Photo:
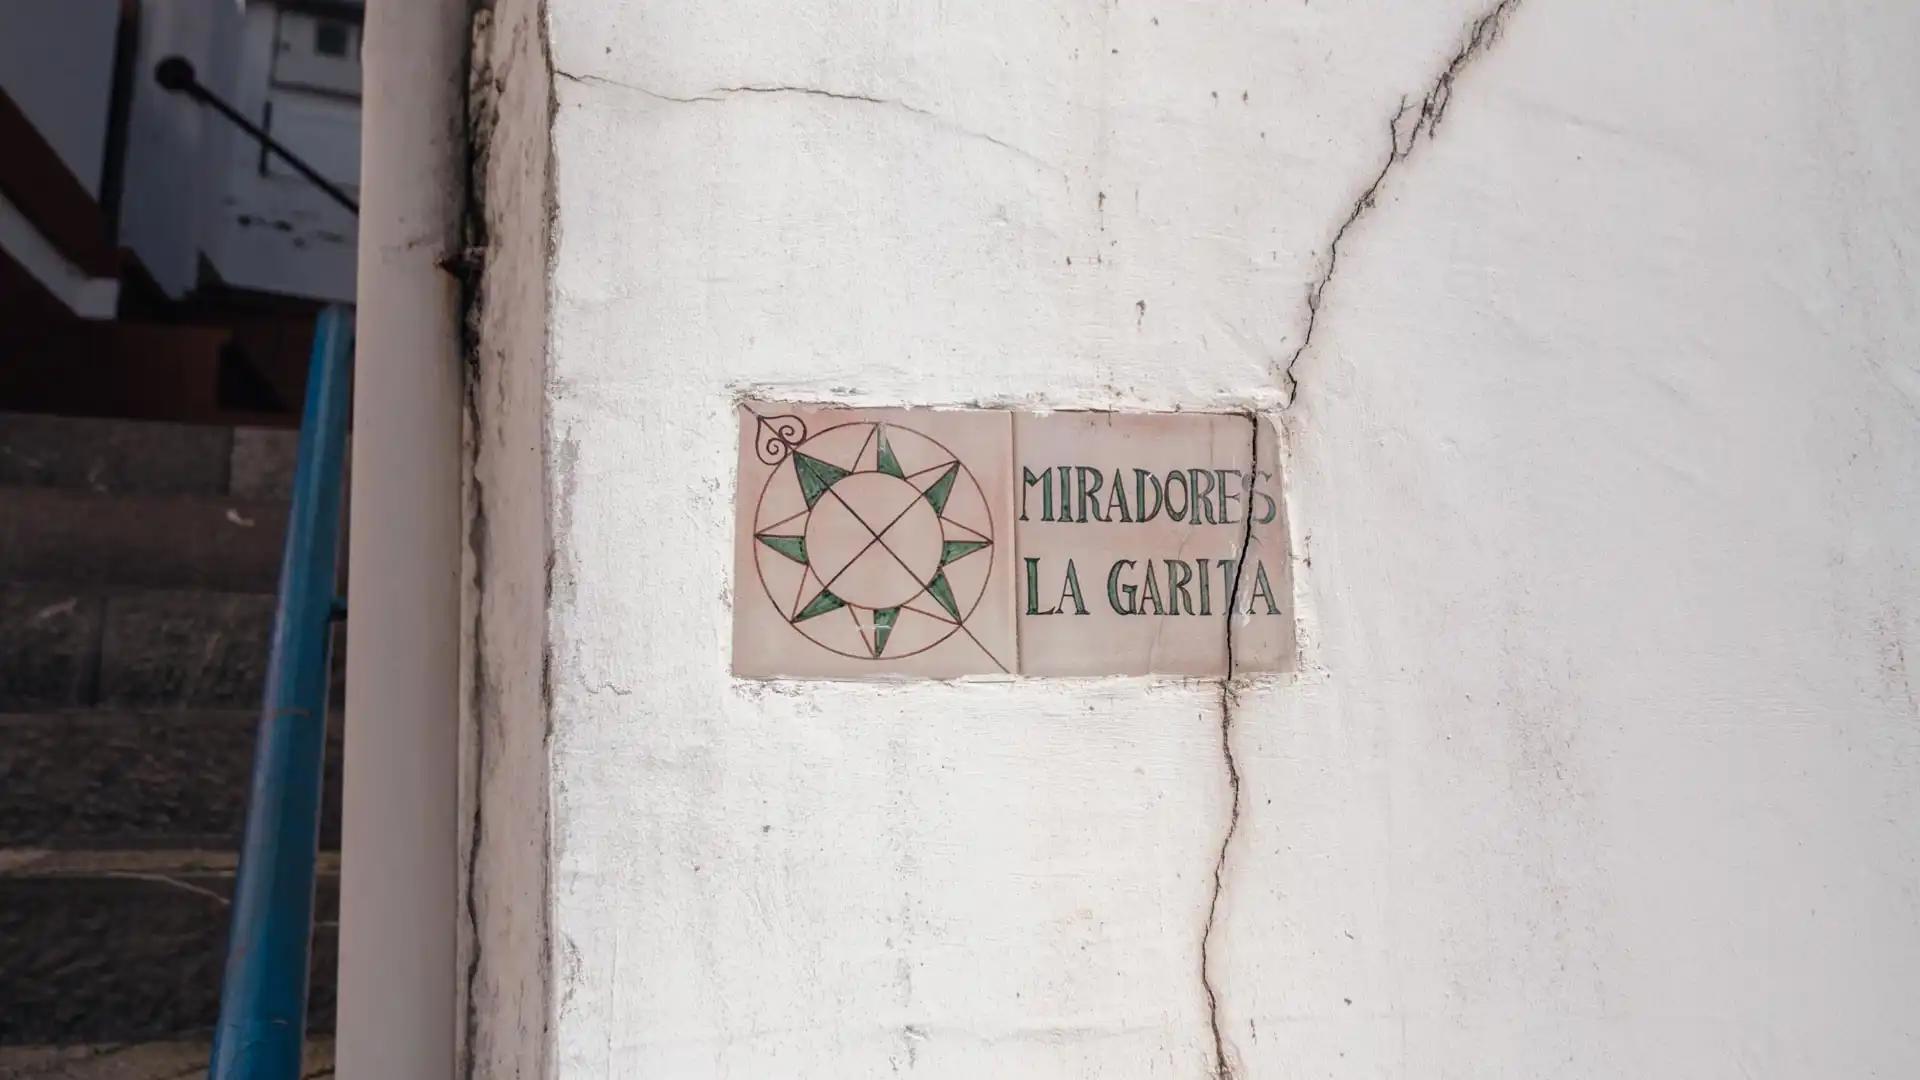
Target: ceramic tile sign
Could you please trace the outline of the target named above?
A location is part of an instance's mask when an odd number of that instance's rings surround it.
[[[1272,462],[1278,460],[1271,427],[1242,415],[1189,413],[1151,415],[1086,412],[1015,416],[1016,511],[1021,669],[1025,675],[1167,674],[1226,675],[1230,637],[1236,672],[1288,669],[1292,658],[1291,588]]]
[[[740,451],[736,511],[733,671],[742,677],[943,678],[970,675],[1077,676],[1159,674],[1218,676],[1233,672],[1290,670],[1295,655],[1291,595],[1271,426],[1238,414],[1069,412],[1035,415],[988,410],[865,409],[748,401],[739,410]]]
[[[1002,412],[827,408],[751,403],[740,408],[740,458],[737,491],[733,669],[739,675],[814,677],[952,676],[1015,673],[1018,665],[1013,588],[1012,416]]]

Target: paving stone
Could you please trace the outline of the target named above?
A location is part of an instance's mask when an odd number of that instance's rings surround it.
[[[48,488],[0,487],[0,580],[16,582],[100,583],[158,588],[186,588],[270,592],[277,586],[287,514],[285,502],[236,499],[228,496],[112,495]]]
[[[54,712],[0,716],[0,848],[190,848],[237,849],[242,830],[258,717],[254,710],[178,712]],[[329,725],[321,846],[337,849],[342,752],[338,714]]]
[[[90,699],[98,666],[103,614],[101,597],[92,591],[51,586],[0,585],[0,709],[15,710],[65,706],[82,703]]]
[[[210,1053],[205,1037],[215,1019],[233,875],[268,651],[295,439],[293,433],[122,421],[60,419],[0,413],[0,681],[0,1080],[154,1080],[200,1074]],[[314,944],[312,1028],[331,1030],[337,910],[337,856],[323,856]],[[337,716],[330,731],[321,844],[338,846],[340,753]],[[309,1075],[330,1075],[331,1045],[309,1058]],[[335,702],[341,663],[336,649]]]
[[[99,670],[100,702],[107,705],[152,708],[257,708],[261,701],[275,600],[271,595],[204,592],[153,591],[112,593],[106,600]]]
[[[159,422],[66,417],[0,412],[0,484],[68,487],[98,492],[122,492],[222,494],[227,490],[233,436],[230,428]]]
[[[179,1080],[207,1067],[211,1049],[210,1041],[183,1041],[179,1042],[86,1044],[74,1046],[0,1047],[0,1080]]]
[[[197,1040],[137,1043],[107,1043],[64,1046],[34,1046],[0,1047],[0,1080],[181,1080],[206,1068],[211,1055],[211,1040]],[[335,1044],[331,1037],[308,1037],[300,1080],[325,1080],[334,1076]]]
[[[290,499],[297,457],[298,430],[287,429],[242,427],[234,430],[232,443],[229,492],[236,496],[259,499]]]
[[[179,1080],[207,1067],[211,1052],[211,1041],[181,1041],[177,1042],[84,1044],[76,1046],[33,1046],[0,1048],[0,1080]]]
[[[0,1044],[66,1044],[177,1038],[209,1031],[216,1021],[233,877],[231,854],[159,852],[142,856],[110,853],[83,857],[32,855],[0,860],[0,1002]],[[310,1030],[332,1030],[338,899],[337,859],[326,861],[317,889],[312,961]]]

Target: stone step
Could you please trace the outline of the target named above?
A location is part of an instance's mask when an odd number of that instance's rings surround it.
[[[0,411],[0,485],[68,488],[103,493],[231,495],[245,498],[282,499],[288,497],[298,433],[293,430],[61,416]]]
[[[54,852],[13,850],[0,852],[0,1007],[0,1044],[73,1044],[189,1038],[210,1031],[216,1020],[235,862],[233,854],[195,851],[103,852]],[[332,1031],[337,956],[338,856],[323,855],[318,885],[310,987],[309,1030]]]
[[[0,1046],[0,1080],[183,1080],[187,1077],[203,1075],[211,1056],[210,1039],[180,1041],[86,1044],[63,1046]],[[301,1080],[326,1080],[335,1076],[333,1039],[320,1036],[307,1039]]]
[[[218,495],[227,493],[234,441],[233,428],[148,421],[130,421],[0,412],[0,483],[12,485],[57,486],[97,492],[135,492]]]
[[[261,702],[275,599],[269,594],[0,584],[0,713],[103,705],[139,709],[198,708],[257,708]]]
[[[235,711],[57,712],[0,715],[0,848],[237,850],[242,830],[258,716],[254,710]],[[338,848],[341,762],[340,719],[336,714],[329,726],[321,839],[323,848]]]
[[[104,584],[166,589],[202,589],[243,592],[271,592],[277,587],[287,515],[287,503],[203,495],[107,495],[61,488],[0,487],[0,581],[15,583]]]

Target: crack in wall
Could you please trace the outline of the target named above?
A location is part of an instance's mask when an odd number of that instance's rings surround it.
[[[1298,394],[1295,365],[1311,345],[1324,296],[1337,271],[1341,245],[1348,233],[1373,205],[1395,167],[1410,156],[1422,138],[1432,138],[1450,106],[1454,84],[1470,63],[1497,39],[1506,19],[1521,0],[1499,0],[1469,26],[1465,41],[1417,104],[1402,98],[1388,123],[1389,144],[1385,160],[1339,224],[1330,242],[1323,271],[1306,292],[1307,319],[1302,338],[1280,372],[1286,384],[1282,409],[1290,407]],[[1213,1055],[1213,1080],[1233,1080],[1235,1071],[1220,1017],[1220,991],[1212,976],[1213,938],[1225,889],[1228,859],[1241,817],[1242,779],[1232,742],[1238,699],[1234,645],[1234,621],[1244,570],[1253,541],[1253,514],[1248,512],[1227,604],[1226,639],[1226,673],[1220,684],[1220,750],[1230,792],[1227,823],[1214,864],[1212,888],[1200,945],[1200,977],[1206,1002]],[[1247,412],[1251,441],[1249,507],[1259,481],[1259,417]]]
[[[480,1025],[477,985],[482,965],[482,944],[484,939],[478,907],[479,865],[484,831],[485,721],[488,702],[484,638],[485,533],[486,529],[484,485],[479,476],[479,413],[476,401],[478,374],[470,372],[466,397],[467,421],[474,432],[468,465],[470,498],[468,543],[473,567],[471,576],[475,599],[471,622],[472,646],[470,695],[473,720],[473,783],[471,821],[465,864],[464,912],[469,930],[469,951],[465,974],[465,998],[462,1076],[472,1078],[477,1062],[476,1042]]]
[[[469,702],[473,736],[473,779],[471,821],[464,866],[464,912],[469,936],[463,988],[464,1004],[458,1073],[469,1080],[475,1075],[480,1017],[477,986],[481,971],[484,938],[478,909],[479,863],[484,833],[485,723],[488,702],[484,620],[488,528],[485,492],[480,465],[483,425],[479,400],[481,389],[480,357],[481,279],[486,252],[487,231],[484,216],[484,164],[495,118],[492,105],[501,88],[490,69],[492,11],[483,7],[474,12],[468,51],[465,178],[462,251],[441,265],[457,275],[460,283],[459,349],[464,363],[463,407],[466,432],[467,540],[471,588]]]
[[[1234,630],[1233,616],[1239,593],[1239,586],[1253,540],[1253,495],[1257,493],[1259,478],[1259,416],[1249,410],[1241,414],[1249,424],[1248,511],[1245,518],[1232,580],[1227,583],[1228,597],[1225,628],[1226,656],[1226,673],[1222,683],[1230,683],[1235,675]]]
[[[1053,171],[1059,171],[1056,166],[1026,149],[988,133],[965,127],[938,113],[903,101],[864,94],[785,84],[751,84],[717,87],[705,92],[687,96],[669,95],[638,84],[597,75],[581,75],[555,69],[555,76],[583,85],[603,85],[627,90],[658,101],[679,104],[719,103],[743,95],[799,95],[872,105],[901,110],[968,138],[981,140],[1008,151],[1034,164]]]
[[[1220,1019],[1220,997],[1211,975],[1211,942],[1218,920],[1219,908],[1224,893],[1228,854],[1239,824],[1241,800],[1241,776],[1232,747],[1232,729],[1237,701],[1237,692],[1229,677],[1220,684],[1220,734],[1221,752],[1230,791],[1228,821],[1213,868],[1213,883],[1200,947],[1200,976],[1207,1004],[1209,1027],[1213,1048],[1213,1075],[1216,1080],[1232,1080],[1234,1073]]]
[[[1239,824],[1241,809],[1241,776],[1231,742],[1237,696],[1235,685],[1234,619],[1245,567],[1253,541],[1253,496],[1259,484],[1259,416],[1250,412],[1243,414],[1249,424],[1249,469],[1248,508],[1232,578],[1229,582],[1225,621],[1226,671],[1220,682],[1220,747],[1230,793],[1228,820],[1214,864],[1212,888],[1200,944],[1200,979],[1207,1004],[1209,1027],[1213,1049],[1213,1074],[1216,1080],[1232,1080],[1234,1073],[1219,1015],[1219,992],[1211,977],[1212,941],[1224,892],[1228,855]]]
[[[479,864],[484,830],[485,722],[489,701],[484,643],[484,604],[487,522],[484,484],[479,475],[480,418],[477,398],[478,373],[469,372],[466,396],[466,420],[472,432],[469,456],[469,517],[468,544],[472,565],[471,580],[475,598],[470,631],[474,643],[471,656],[470,696],[473,725],[473,782],[471,824],[465,863],[465,912],[470,936],[465,989],[466,998],[463,1076],[474,1075],[479,1015],[476,987],[481,968],[483,937],[478,907]]]
[[[1374,177],[1352,205],[1330,241],[1322,274],[1306,291],[1307,320],[1302,339],[1279,372],[1285,384],[1284,408],[1291,406],[1299,391],[1295,367],[1312,342],[1324,296],[1337,271],[1341,244],[1349,232],[1373,205],[1394,168],[1410,156],[1421,138],[1434,136],[1451,102],[1454,83],[1472,61],[1496,41],[1508,16],[1519,6],[1520,0],[1500,0],[1470,25],[1466,41],[1446,65],[1435,82],[1416,104],[1403,97],[1388,124],[1389,143],[1387,155]]]

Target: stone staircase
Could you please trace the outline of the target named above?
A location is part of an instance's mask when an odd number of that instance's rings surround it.
[[[215,1022],[231,892],[269,643],[295,438],[290,431],[0,413],[0,1078],[181,1078],[204,1068],[207,1036]],[[338,718],[329,749],[309,1028],[332,1031],[338,867]],[[314,1075],[325,1075],[330,1049],[323,1037],[314,1044]]]

